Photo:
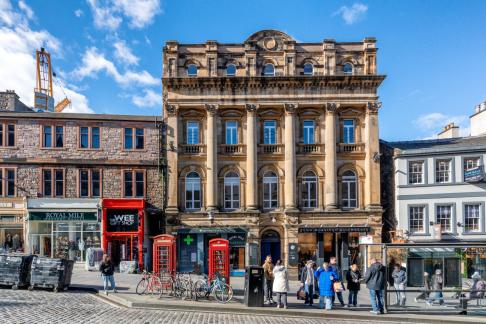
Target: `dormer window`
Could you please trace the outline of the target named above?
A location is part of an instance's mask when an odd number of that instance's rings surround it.
[[[349,75],[353,74],[353,65],[350,63],[345,63],[343,67],[343,70],[344,74]]]
[[[197,65],[193,64],[189,64],[187,67],[187,74],[189,77],[193,77],[197,76],[198,70],[198,69]]]
[[[308,63],[304,64],[304,75],[313,75],[313,65],[311,63]]]
[[[236,74],[236,65],[234,64],[228,64],[226,68],[226,75],[229,76],[235,76]]]
[[[263,74],[265,76],[274,76],[275,74],[275,69],[273,64],[269,63],[268,63],[264,65]]]

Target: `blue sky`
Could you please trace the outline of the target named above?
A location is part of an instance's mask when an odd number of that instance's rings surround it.
[[[43,45],[52,53],[54,70],[58,73],[58,81],[73,102],[69,111],[153,115],[161,112],[160,85],[162,45],[168,40],[178,40],[182,42],[202,42],[212,39],[222,42],[242,42],[255,31],[270,28],[281,30],[293,36],[297,41],[318,42],[331,37],[339,41],[356,41],[368,36],[377,37],[379,49],[378,70],[387,76],[379,92],[383,106],[380,112],[380,136],[387,140],[403,140],[432,137],[446,122],[455,121],[467,135],[468,118],[475,106],[486,99],[486,38],[485,33],[486,1],[389,1],[285,1],[246,1],[96,0],[60,0],[28,1],[0,0],[0,89],[15,89],[25,103],[32,104],[33,90],[35,80],[34,49]],[[64,94],[60,87],[55,86],[55,97],[62,98]]]

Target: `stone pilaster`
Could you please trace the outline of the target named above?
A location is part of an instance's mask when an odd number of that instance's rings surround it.
[[[326,103],[325,136],[325,175],[326,179],[325,188],[325,200],[326,210],[332,210],[337,208],[337,194],[336,190],[337,186],[336,163],[336,114],[339,105],[335,103]]]
[[[168,181],[167,204],[167,213],[178,213],[178,157],[177,150],[179,142],[178,135],[178,109],[177,105],[166,105],[167,121],[167,151],[168,173],[166,181]]]
[[[207,209],[210,210],[214,210],[218,209],[217,184],[217,148],[216,129],[216,125],[217,105],[210,105],[206,105],[207,115],[207,144],[206,142],[207,153],[206,151],[207,159],[206,163],[207,171],[206,195]]]
[[[246,104],[247,116],[247,137],[246,150],[247,154],[246,159],[247,170],[246,201],[246,206],[247,210],[252,211],[258,211],[257,196],[257,152],[256,137],[257,133],[256,128],[256,114],[257,106],[253,104]]]
[[[285,137],[284,135],[285,143],[285,166],[285,210],[296,210],[296,197],[295,193],[296,187],[296,172],[295,139],[295,115],[297,108],[297,104],[285,104]]]
[[[378,114],[378,110],[381,106],[381,102],[369,102],[367,105],[365,119],[365,136],[366,140],[365,149],[366,152],[365,167],[366,176],[365,181],[365,209],[381,209],[380,198],[380,175],[379,152]]]

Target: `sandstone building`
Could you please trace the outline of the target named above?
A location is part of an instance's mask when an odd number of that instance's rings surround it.
[[[164,47],[163,66],[164,119],[167,123],[166,140],[168,169],[167,232],[178,235],[178,270],[207,269],[207,244],[210,238],[223,237],[230,241],[232,274],[238,274],[247,264],[259,264],[267,254],[283,260],[295,275],[300,260],[312,258],[320,262],[336,255],[345,270],[350,263],[364,263],[366,250],[360,243],[360,237],[369,235],[373,242],[381,242],[382,214],[380,199],[378,120],[378,88],[386,76],[377,73],[377,49],[374,37],[358,42],[340,42],[330,39],[314,43],[299,43],[282,31],[264,30],[255,33],[242,43],[225,45],[212,40],[201,44],[181,44],[175,41],[168,41]]]

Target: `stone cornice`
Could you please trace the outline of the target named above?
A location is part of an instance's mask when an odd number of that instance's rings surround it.
[[[257,88],[261,89],[270,88],[286,89],[291,88],[325,88],[341,90],[376,89],[386,77],[385,75],[354,75],[352,76],[317,76],[271,77],[198,77],[162,78],[163,87],[169,90],[188,89],[210,89],[215,88],[220,90],[229,89],[240,89]]]
[[[37,165],[41,166],[50,165],[56,165],[73,166],[82,165],[103,166],[107,167],[114,166],[139,167],[157,167],[157,161],[145,160],[125,160],[103,159],[96,160],[94,159],[89,160],[85,159],[61,159],[51,158],[53,159],[45,158],[4,158],[0,159],[0,163],[16,165]]]

